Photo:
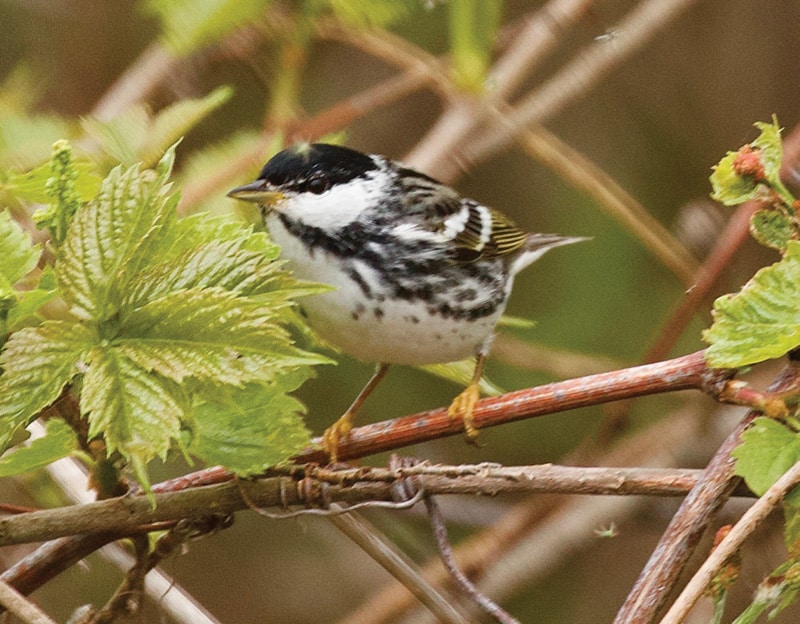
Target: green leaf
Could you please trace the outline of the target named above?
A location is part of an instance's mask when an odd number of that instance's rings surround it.
[[[734,206],[756,198],[765,191],[762,186],[753,176],[743,176],[739,174],[736,163],[740,157],[740,152],[728,152],[726,156],[714,167],[710,180],[713,189],[711,196],[714,200],[718,201],[727,206]]]
[[[55,281],[55,276],[50,266],[46,266],[40,277],[38,286],[33,289],[18,292],[19,298],[15,306],[10,309],[6,321],[8,332],[17,330],[29,323],[36,313],[43,305],[52,300],[59,294]]]
[[[713,189],[712,198],[726,205],[736,205],[763,196],[765,200],[770,200],[768,190],[775,191],[786,206],[792,206],[794,198],[779,178],[782,159],[781,129],[774,116],[772,123],[758,122],[754,125],[760,130],[760,134],[754,141],[735,152],[729,152],[715,167],[710,179]]]
[[[449,4],[449,27],[454,79],[458,86],[467,91],[479,93],[485,89],[486,75],[491,62],[491,51],[502,11],[502,0],[452,0]]]
[[[239,389],[226,388],[198,406],[189,451],[207,464],[221,464],[241,475],[257,474],[269,467],[287,460],[309,445],[311,437],[301,417],[304,409],[301,403],[287,394],[297,388],[308,378],[310,369],[304,369],[276,378],[271,385],[251,384]]]
[[[777,250],[781,252],[785,252],[788,241],[792,239],[795,228],[792,219],[782,212],[766,209],[760,209],[753,214],[750,221],[750,232],[754,239],[763,245]]]
[[[173,438],[178,434],[183,419],[187,417],[190,405],[185,390],[172,381],[141,367],[116,348],[105,346],[97,346],[86,355],[87,370],[84,376],[81,398],[81,412],[89,418],[89,438],[102,434],[111,452],[117,450],[128,460],[146,463],[156,456],[164,457],[169,449]]]
[[[269,3],[264,0],[148,0],[145,5],[147,11],[161,20],[163,42],[177,55],[182,56],[187,55],[196,50],[214,43],[222,38],[238,27],[255,22],[260,14],[264,12]]]
[[[226,86],[221,86],[202,98],[190,99],[183,99],[163,109],[156,115],[151,124],[138,151],[140,160],[147,165],[156,161],[165,150],[179,140],[201,121],[214,111],[230,100],[233,95],[233,90]]]
[[[321,357],[291,348],[287,332],[269,319],[270,312],[255,302],[239,298],[235,293],[217,288],[179,291],[163,297],[132,313],[120,327],[121,338],[115,342],[121,352],[144,369],[153,370],[177,382],[191,376],[200,380],[234,385],[267,379],[281,366],[296,366],[320,363]]]
[[[159,235],[176,220],[175,209],[178,198],[176,194],[172,194],[167,180],[169,172],[141,172],[138,165],[127,169],[116,167],[104,181],[97,197],[80,208],[73,219],[63,246],[55,265],[59,286],[73,313],[80,318],[104,322],[118,312],[125,293],[137,278],[139,269],[158,255],[165,242]]]
[[[759,496],[763,495],[780,477],[800,459],[800,436],[775,420],[765,417],[758,417],[742,435],[742,443],[731,453],[736,460],[735,471],[737,475],[743,477],[749,488]]]
[[[314,13],[323,14],[329,9],[337,19],[357,27],[387,27],[398,22],[407,17],[419,6],[417,0],[361,0],[357,3],[350,0],[309,0],[308,4]]]
[[[36,267],[41,251],[38,247],[33,245],[30,235],[13,219],[7,210],[3,210],[0,214],[0,257],[2,261],[0,265],[0,301],[14,294],[7,290]]]
[[[757,272],[738,294],[719,297],[714,304],[714,322],[711,328],[705,331],[703,337],[711,345],[706,352],[706,359],[712,367],[735,368],[782,356],[800,344],[800,300],[797,295],[800,290],[800,242],[789,241],[784,259]]]
[[[94,327],[68,321],[46,321],[39,326],[21,329],[10,336],[0,357],[0,367],[4,371],[0,379],[0,448],[4,447],[18,428],[26,426],[41,410],[51,404],[60,394],[63,389],[82,369],[86,352],[98,341]]]
[[[474,358],[470,358],[458,362],[424,365],[417,367],[439,377],[453,382],[457,384],[465,386],[470,383],[475,369],[475,362]],[[498,386],[491,381],[484,374],[479,383],[480,393],[485,396],[496,396],[503,393],[503,389]]]
[[[216,89],[204,97],[195,99],[185,99],[168,106],[154,115],[143,105],[134,105],[113,119],[108,121],[89,118],[82,119],[82,127],[89,135],[101,144],[103,151],[125,166],[132,166],[137,163],[141,163],[146,167],[153,166],[161,154],[212,112],[229,100],[233,93],[231,89],[223,86]]]
[[[760,159],[764,169],[766,178],[769,183],[773,185],[782,185],[780,178],[780,172],[783,155],[781,136],[781,129],[774,115],[772,123],[762,122],[756,122],[755,126],[760,130],[760,134],[750,145],[760,151]]]
[[[5,187],[16,196],[29,202],[44,204],[49,203],[52,198],[46,188],[47,181],[52,177],[51,164],[48,162],[36,168],[24,173],[10,173]],[[101,179],[95,172],[95,166],[89,161],[74,161],[73,165],[78,175],[74,182],[74,189],[81,201],[88,201],[96,195],[100,187]]]
[[[0,459],[0,478],[28,472],[45,466],[59,459],[70,456],[77,448],[77,439],[74,431],[64,420],[57,418],[48,420],[45,435],[31,442],[29,446],[20,448]]]

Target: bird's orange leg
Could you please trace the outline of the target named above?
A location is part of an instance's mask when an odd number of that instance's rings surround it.
[[[474,443],[478,436],[478,430],[473,421],[473,415],[474,409],[480,396],[479,383],[483,374],[486,357],[484,353],[478,353],[476,360],[476,364],[472,378],[468,386],[453,400],[448,409],[448,416],[455,421],[457,419],[462,421],[464,425],[464,432],[466,437],[469,442]]]
[[[340,440],[346,437],[353,428],[355,417],[367,398],[383,378],[388,370],[389,365],[383,363],[378,365],[373,375],[343,415],[333,424],[324,431],[322,438],[322,445],[332,463],[336,463],[338,459],[338,448]]]

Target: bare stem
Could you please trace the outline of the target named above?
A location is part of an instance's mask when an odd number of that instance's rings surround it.
[[[739,445],[742,434],[759,413],[752,410],[742,419],[720,447],[706,468],[702,478],[683,502],[671,521],[615,619],[615,624],[647,624],[654,621],[682,571],[715,513],[728,498],[735,484],[732,451]],[[794,365],[789,365],[769,388],[770,392],[779,392],[796,384],[797,371]]]
[[[798,462],[770,487],[768,491],[751,506],[701,566],[662,620],[660,624],[680,624],[702,594],[717,572],[734,553],[740,548],[744,541],[766,518],[773,509],[782,501],[784,496],[800,481],[800,462]]]

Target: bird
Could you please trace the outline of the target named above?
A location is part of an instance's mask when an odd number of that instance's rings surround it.
[[[307,297],[302,306],[309,324],[321,337],[357,359],[376,364],[376,371],[343,415],[323,435],[323,446],[333,464],[337,462],[340,440],[348,435],[363,403],[385,375],[390,365],[419,365],[452,362],[475,357],[475,368],[470,382],[448,407],[450,418],[462,420],[467,440],[475,440],[478,432],[471,415],[479,398],[479,384],[498,320],[504,312],[511,293],[515,275],[551,249],[585,240],[581,237],[525,232],[501,212],[461,195],[451,187],[387,157],[326,143],[302,143],[280,151],[263,166],[256,180],[228,191],[228,197],[257,204],[270,237],[280,248],[280,256],[296,277],[333,286],[332,290]]]

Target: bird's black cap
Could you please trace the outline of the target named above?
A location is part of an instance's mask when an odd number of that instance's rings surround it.
[[[376,164],[370,156],[348,148],[324,143],[315,143],[297,146],[281,151],[269,160],[259,174],[259,180],[264,180],[275,187],[292,186],[301,186],[313,178],[324,177],[330,185],[345,183],[355,178],[362,176],[367,172],[376,168]]]

